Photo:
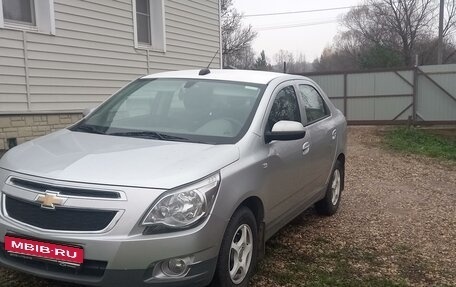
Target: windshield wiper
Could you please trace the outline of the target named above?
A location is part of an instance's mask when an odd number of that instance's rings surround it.
[[[128,132],[118,132],[107,134],[117,136],[134,137],[152,139],[157,139],[167,141],[173,141],[192,142],[196,142],[192,140],[184,137],[175,136],[157,132],[153,131],[130,131]]]
[[[127,132],[121,132],[109,133],[108,135],[120,136],[129,137],[134,137],[150,139],[156,139],[165,140],[159,133],[151,131],[131,131]]]
[[[90,133],[99,134],[105,134],[105,133],[99,130],[94,126],[82,124],[79,125],[70,129],[72,131],[77,131]]]
[[[164,140],[175,141],[192,142],[196,142],[196,141],[183,137],[169,135],[167,134],[160,133],[160,135]]]

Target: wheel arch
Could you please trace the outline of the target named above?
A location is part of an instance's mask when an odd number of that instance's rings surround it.
[[[243,206],[244,206],[250,209],[253,213],[256,219],[258,226],[263,222],[264,216],[264,206],[262,201],[259,197],[255,196],[250,196],[242,201],[238,206],[236,210]]]
[[[265,253],[265,233],[264,212],[265,214],[264,206],[262,201],[259,197],[255,196],[250,196],[241,202],[236,209],[237,210],[242,207],[246,207],[250,209],[255,216],[258,229],[257,231],[258,235],[258,258],[260,259],[264,257]]]
[[[337,162],[338,160],[342,165],[342,173],[341,190],[344,190],[345,182],[345,155],[344,153],[340,153],[337,158]]]

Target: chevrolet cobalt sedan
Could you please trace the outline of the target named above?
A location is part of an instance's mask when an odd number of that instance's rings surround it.
[[[315,82],[302,76],[256,71],[204,70],[168,72],[141,77],[129,84],[72,126],[13,148],[0,159],[1,212],[0,217],[0,263],[11,268],[46,278],[95,286],[246,286],[255,266],[263,254],[265,241],[295,217],[314,204],[319,214],[332,215],[338,210],[344,185],[344,170],[346,146],[346,120]]]

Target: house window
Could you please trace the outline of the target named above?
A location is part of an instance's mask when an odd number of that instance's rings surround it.
[[[23,24],[35,25],[35,17],[34,0],[3,0],[2,4],[3,8],[4,21],[9,22]]]
[[[135,26],[135,46],[138,48],[146,48],[161,51],[165,51],[165,36],[164,13],[164,0],[134,0],[135,8],[134,6]]]
[[[150,31],[151,27],[150,20],[150,4],[149,0],[136,0],[136,8],[137,30],[137,34],[138,42],[140,43],[144,43],[150,45],[151,43],[151,35]]]
[[[14,29],[31,31],[55,35],[54,3],[54,0],[0,0],[0,28]]]

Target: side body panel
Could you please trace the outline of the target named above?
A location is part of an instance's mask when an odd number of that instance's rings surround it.
[[[346,123],[343,114],[337,110],[320,88],[313,82],[308,79],[307,83],[315,87],[321,95],[331,112],[331,116],[323,120],[308,126],[305,139],[287,142],[264,144],[264,132],[268,114],[271,107],[275,90],[283,81],[270,83],[258,108],[257,113],[247,134],[238,144],[240,151],[240,160],[222,169],[222,188],[214,210],[223,214],[227,222],[240,204],[246,199],[252,197],[258,198],[263,204],[264,209],[265,237],[267,239],[294,218],[323,197],[332,168],[338,155],[345,152],[346,134]],[[284,160],[289,160],[294,153],[300,160],[292,160],[291,167],[298,169],[289,173],[288,167],[281,171],[279,166],[285,164]],[[311,142],[310,152],[303,157],[303,145],[307,142]],[[295,187],[301,185],[301,189],[294,193],[288,188]],[[336,139],[332,140],[332,131],[336,129]]]

